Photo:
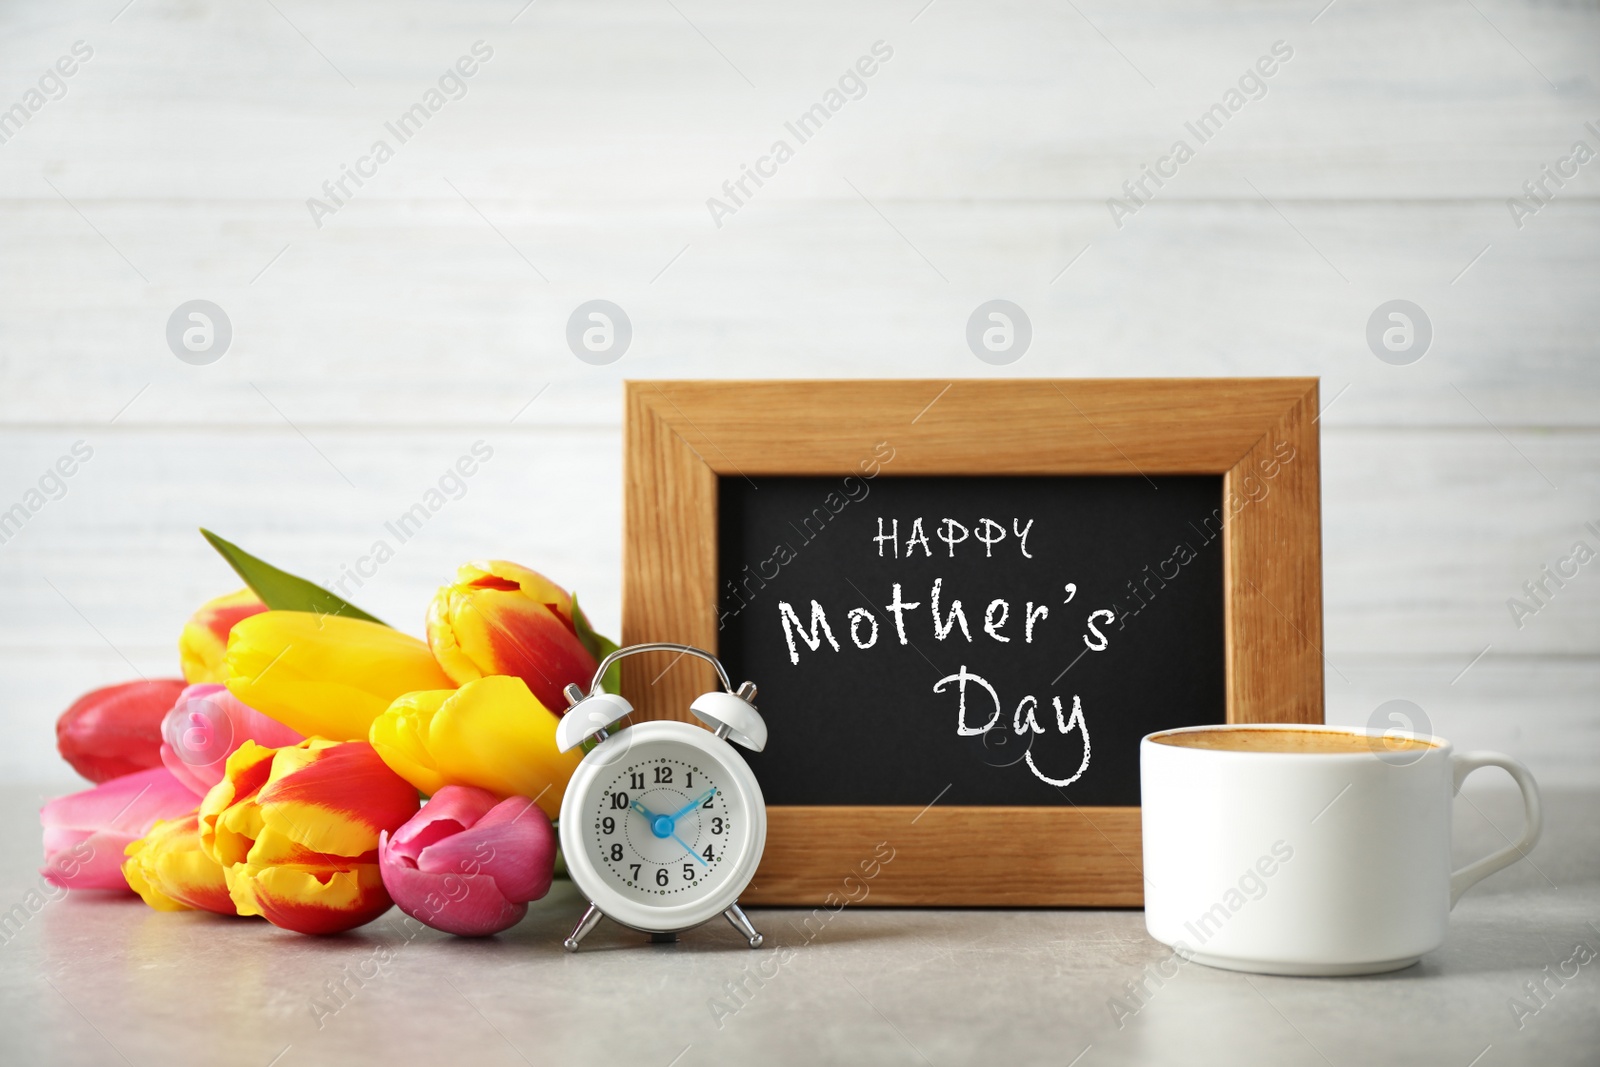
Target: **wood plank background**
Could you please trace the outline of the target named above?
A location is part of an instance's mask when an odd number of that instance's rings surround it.
[[[1600,162],[1589,164],[1519,229],[1505,203],[1600,125],[1600,13],[1593,4],[1474,0],[1042,4],[629,2],[263,3],[14,0],[0,9],[0,110],[11,107],[79,39],[95,53],[0,149],[0,511],[11,506],[78,439],[95,455],[0,551],[0,774],[61,780],[49,723],[84,687],[174,669],[176,632],[196,602],[233,584],[194,529],[200,523],[315,579],[334,581],[477,440],[494,458],[353,596],[363,607],[419,633],[426,597],[465,558],[497,554],[536,566],[578,590],[603,629],[620,620],[621,386],[623,378],[1321,375],[1328,719],[1363,724],[1385,699],[1409,698],[1458,743],[1511,749],[1549,783],[1600,782],[1600,563],[1589,565],[1519,629],[1505,602],[1600,523]],[[1147,206],[1117,227],[1105,206],[1279,40],[1295,54]],[[320,229],[305,206],[478,40],[495,50],[476,75]],[[715,226],[706,204],[881,39],[894,57],[734,215]],[[1009,367],[984,365],[966,349],[963,326],[976,304],[999,296],[1022,305],[1034,325],[1033,347]],[[577,304],[600,296],[626,308],[635,334],[625,358],[604,368],[581,363],[565,348],[564,323]],[[179,363],[163,341],[170,311],[196,297],[224,306],[235,328],[232,349],[210,367]],[[1372,310],[1395,297],[1423,305],[1436,334],[1425,359],[1399,368],[1376,360],[1363,337]]]

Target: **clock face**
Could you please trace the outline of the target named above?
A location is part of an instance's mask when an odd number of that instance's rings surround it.
[[[750,882],[763,855],[766,833],[766,810],[758,782],[740,755],[726,742],[701,727],[677,721],[647,721],[614,733],[584,757],[569,783],[562,804],[559,830],[562,852],[575,886],[610,919],[647,932],[683,931],[717,916],[733,903]]]
[[[622,757],[610,763],[591,781],[583,819],[587,850],[600,874],[620,895],[647,905],[661,906],[696,901],[725,882],[728,869],[739,866],[741,847],[748,837],[747,812],[728,768],[700,747],[658,741],[630,746]]]

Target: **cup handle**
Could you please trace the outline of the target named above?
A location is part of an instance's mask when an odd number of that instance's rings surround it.
[[[1453,775],[1453,795],[1458,795],[1465,778],[1475,770],[1485,767],[1500,767],[1510,774],[1518,786],[1523,800],[1525,815],[1524,831],[1519,841],[1452,872],[1450,905],[1452,909],[1465,891],[1484,878],[1525,857],[1540,839],[1542,828],[1542,812],[1539,788],[1531,773],[1522,763],[1507,755],[1491,751],[1474,751],[1456,754],[1452,757]]]

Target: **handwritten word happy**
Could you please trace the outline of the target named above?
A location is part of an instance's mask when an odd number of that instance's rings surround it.
[[[992,558],[994,546],[1012,536],[1017,539],[1019,551],[1024,558],[1034,558],[1027,550],[1027,538],[1035,520],[1029,518],[1024,526],[1019,519],[1012,519],[1009,534],[1006,525],[986,517],[975,521],[976,531],[959,521],[945,517],[935,527],[935,537],[947,547],[946,558],[954,558],[957,546],[972,537],[984,546],[984,558]],[[883,516],[878,516],[878,535],[874,538],[880,558],[889,557],[901,559],[900,524],[898,518],[892,519],[886,533]],[[933,552],[922,516],[918,516],[911,522],[904,546],[904,558],[913,558],[919,546],[925,558],[932,558]]]

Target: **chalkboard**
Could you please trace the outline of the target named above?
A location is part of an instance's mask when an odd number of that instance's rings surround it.
[[[733,677],[758,681],[758,704],[771,732],[768,753],[749,757],[769,805],[1128,806],[1139,804],[1138,741],[1152,730],[1226,721],[1222,476],[864,476],[718,478],[718,649]]]
[[[1315,379],[1021,379],[947,380],[640,381],[626,384],[622,643],[679,642],[716,652],[739,681],[754,681],[769,734],[766,752],[750,757],[768,800],[766,849],[743,903],[835,907],[840,899],[872,906],[1139,906],[1144,894],[1136,741],[1149,730],[1200,723],[1323,722],[1319,394]],[[695,722],[691,702],[718,683],[709,663],[664,655],[623,660],[621,688],[639,718]],[[848,888],[866,863],[876,871],[866,895]],[[900,643],[892,592],[899,582],[901,601],[906,644]],[[891,848],[893,863],[868,863]]]

